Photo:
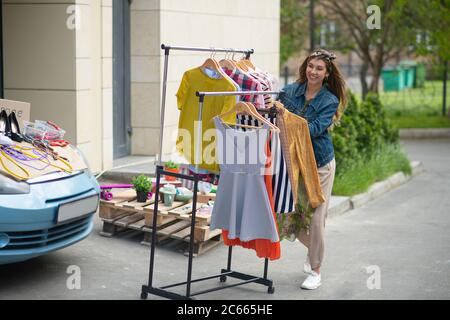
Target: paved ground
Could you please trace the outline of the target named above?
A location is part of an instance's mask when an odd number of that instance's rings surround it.
[[[326,248],[326,259],[322,270],[323,286],[314,292],[299,289],[305,275],[300,271],[307,251],[297,242],[292,243],[282,242],[282,259],[269,263],[269,275],[274,281],[276,290],[274,295],[267,294],[263,286],[252,284],[198,296],[199,299],[435,299],[450,299],[450,181],[450,140],[420,141],[402,142],[411,159],[424,162],[425,172],[405,184],[360,208],[327,221]],[[139,244],[140,239],[128,234],[115,238],[100,237],[101,222],[97,219],[94,232],[89,238],[69,248],[27,262],[4,266],[0,266],[0,299],[139,299],[141,285],[148,280],[149,248]],[[156,260],[155,286],[186,280],[187,259],[174,248],[162,248],[157,251]],[[221,246],[194,260],[193,275],[197,277],[213,275],[226,265],[227,249]],[[262,276],[263,264],[250,250],[238,248],[234,250],[233,266],[235,270]],[[81,273],[81,288],[69,290],[66,283],[72,279],[67,272],[70,265],[79,266]],[[216,280],[193,284],[193,292],[218,284]],[[150,295],[148,299],[161,299]]]

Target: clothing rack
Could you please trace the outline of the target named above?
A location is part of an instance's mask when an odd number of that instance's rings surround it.
[[[164,126],[165,104],[166,97],[167,83],[168,66],[170,50],[190,51],[207,52],[216,52],[239,53],[244,53],[247,59],[249,59],[250,55],[254,53],[254,49],[236,49],[232,48],[196,47],[176,46],[172,46],[161,44],[161,49],[164,50],[164,61],[163,84],[161,105],[160,130],[159,152],[156,163],[161,164],[162,162],[162,149]]]
[[[156,238],[157,214],[153,214],[149,274],[148,285],[142,285],[141,294],[141,299],[147,299],[149,293],[159,296],[171,299],[193,299],[192,297],[198,295],[250,283],[257,283],[268,287],[267,291],[271,294],[274,293],[273,281],[267,278],[268,266],[268,258],[265,257],[263,277],[259,277],[238,272],[231,270],[232,254],[232,246],[229,246],[228,253],[227,268],[222,270],[219,274],[197,279],[192,279],[192,266],[194,243],[194,236],[197,202],[197,196],[198,182],[202,180],[201,176],[195,172],[192,176],[183,174],[175,173],[163,170],[163,166],[160,163],[156,167],[156,189],[154,209],[154,213],[158,213],[159,191],[161,175],[171,176],[176,178],[190,180],[194,182],[192,209],[192,216],[190,229],[189,248],[187,277],[187,281],[167,285],[160,287],[153,287],[153,279],[155,258]],[[178,50],[219,52],[239,52],[246,53],[247,59],[254,49],[248,50],[242,50],[215,48],[177,47],[165,46],[164,44],[160,46],[165,52],[164,76],[162,106],[160,148],[159,161],[161,163],[161,157],[165,102],[168,61],[169,52],[171,49]],[[205,97],[212,96],[248,95],[275,94],[280,93],[273,91],[241,91],[237,92],[197,92],[196,94],[199,98],[199,121],[202,122],[202,116],[203,104]],[[191,293],[191,283],[218,278],[222,282],[226,282],[227,277],[237,278],[244,281],[224,286],[217,287],[201,291],[195,293]],[[186,291],[185,295],[172,292],[165,289],[182,285],[186,285]],[[202,125],[200,122],[199,127],[197,143],[201,143],[201,129]],[[197,153],[196,160],[199,159]]]

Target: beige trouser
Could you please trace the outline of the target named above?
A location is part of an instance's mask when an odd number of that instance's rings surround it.
[[[316,208],[313,215],[308,233],[305,231],[300,231],[296,238],[308,248],[308,256],[312,269],[315,269],[321,266],[324,255],[324,235],[325,221],[327,217],[328,208],[331,196],[335,173],[336,163],[335,162],[335,158],[323,167],[318,168],[318,172],[322,190],[325,200],[321,205]]]

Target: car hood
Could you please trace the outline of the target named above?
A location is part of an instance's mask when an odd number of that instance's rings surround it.
[[[100,188],[97,181],[87,169],[74,174],[66,176],[56,176],[46,177],[46,179],[36,180],[32,183],[28,182],[30,185],[30,193],[5,196],[1,196],[1,203],[0,207],[15,209],[40,209],[56,205],[61,202],[65,202],[91,194],[100,192]]]

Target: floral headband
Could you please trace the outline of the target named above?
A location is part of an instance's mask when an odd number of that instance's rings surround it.
[[[329,61],[336,59],[336,55],[333,53],[322,49],[320,50],[315,51],[310,54],[310,57],[317,57],[321,56]]]

